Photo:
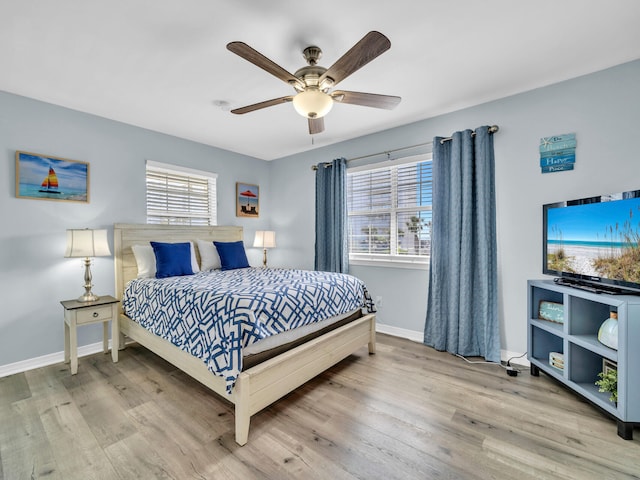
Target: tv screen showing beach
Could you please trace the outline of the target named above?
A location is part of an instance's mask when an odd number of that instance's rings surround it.
[[[585,204],[559,204],[555,207],[550,205],[546,210],[546,266],[547,271],[559,274],[565,273],[588,277],[593,277],[636,284],[640,284],[640,197],[640,191],[627,193],[634,198],[610,196],[593,199],[585,200]]]

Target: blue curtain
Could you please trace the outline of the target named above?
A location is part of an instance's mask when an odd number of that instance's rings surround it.
[[[482,356],[488,361],[500,362],[500,336],[497,307],[497,268],[493,137],[486,125],[473,131],[467,130],[453,134],[450,141],[442,141],[441,136],[433,140],[433,168],[432,237],[427,312],[424,336],[424,343],[439,350],[467,356]]]
[[[315,270],[348,273],[347,217],[346,184],[346,159],[340,158],[330,163],[321,163],[317,165],[316,176],[316,231],[315,254]]]

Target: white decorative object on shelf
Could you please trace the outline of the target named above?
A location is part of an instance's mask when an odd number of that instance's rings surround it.
[[[598,334],[598,340],[605,345],[613,349],[618,350],[618,316],[617,312],[610,312],[610,317],[602,323],[599,329]]]

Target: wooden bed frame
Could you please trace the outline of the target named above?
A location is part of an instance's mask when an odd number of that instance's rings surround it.
[[[369,354],[375,353],[375,314],[368,314],[295,348],[241,372],[231,394],[226,394],[224,378],[213,375],[207,368],[204,362],[173,345],[168,341],[147,331],[120,311],[118,322],[119,335],[112,340],[117,362],[117,350],[124,342],[123,334],[157,354],[235,405],[235,440],[240,446],[247,443],[251,416],[348,356],[363,346],[368,345]],[[137,276],[137,268],[131,246],[156,241],[174,242],[202,240],[231,241],[243,240],[242,227],[228,226],[200,227],[182,226],[115,224],[114,229],[115,270],[116,296],[121,300],[126,283]]]

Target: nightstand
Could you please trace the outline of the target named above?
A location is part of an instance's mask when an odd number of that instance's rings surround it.
[[[77,355],[77,327],[102,322],[103,324],[103,351],[108,354],[108,322],[111,321],[112,325],[112,358],[113,362],[118,362],[118,349],[119,337],[117,325],[118,307],[119,300],[111,296],[101,296],[97,301],[89,302],[80,302],[76,300],[60,301],[64,309],[64,359],[65,363],[71,363],[71,374],[76,375],[78,366]]]

